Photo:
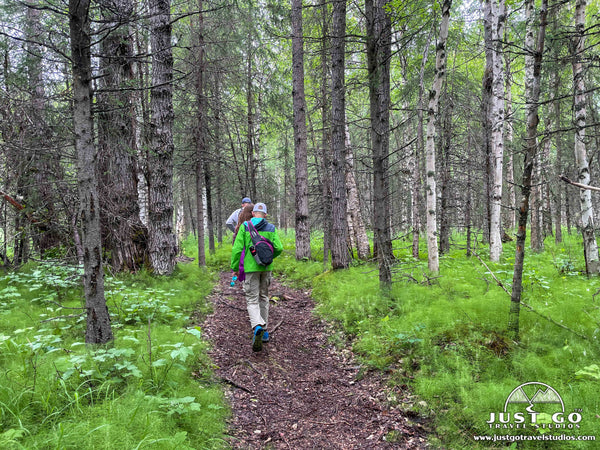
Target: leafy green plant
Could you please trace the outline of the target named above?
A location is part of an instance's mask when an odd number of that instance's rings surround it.
[[[0,309],[3,319],[0,323],[0,447],[31,448],[91,448],[104,431],[111,430],[109,442],[117,448],[167,444],[167,448],[209,448],[222,441],[226,409],[221,390],[211,385],[210,366],[199,327],[186,326],[192,309],[209,310],[203,299],[212,287],[213,273],[193,266],[183,266],[170,278],[159,278],[143,273],[115,278],[107,277],[106,284],[113,326],[119,329],[113,344],[101,347],[90,347],[84,344],[85,319],[81,314],[64,313],[65,308],[81,307],[80,269],[29,264],[21,271],[0,276],[0,291],[5,294]],[[200,390],[191,376],[192,370],[206,382]],[[161,398],[161,402],[153,401],[152,397]]]

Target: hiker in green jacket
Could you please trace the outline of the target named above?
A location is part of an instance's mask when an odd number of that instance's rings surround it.
[[[273,266],[272,262],[268,265],[259,265],[251,253],[250,249],[253,245],[248,222],[244,222],[237,235],[233,246],[230,267],[238,277],[242,265],[245,276],[243,287],[246,295],[247,307],[253,334],[252,343],[253,352],[262,350],[262,344],[269,341],[269,334],[267,330],[269,307],[269,296],[268,292]],[[276,230],[275,226],[266,220],[267,208],[264,203],[256,203],[253,209],[251,223],[261,236],[270,240],[273,248],[273,259],[282,253],[283,247]]]

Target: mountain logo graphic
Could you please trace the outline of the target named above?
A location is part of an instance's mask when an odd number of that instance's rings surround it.
[[[508,396],[504,406],[504,412],[506,412],[509,404],[529,404],[528,410],[532,410],[535,404],[559,404],[562,411],[564,414],[564,404],[562,398],[555,389],[545,383],[537,382],[527,382],[516,387]],[[527,394],[527,392],[533,393],[530,398]]]

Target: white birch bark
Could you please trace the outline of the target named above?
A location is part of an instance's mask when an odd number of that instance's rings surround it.
[[[498,262],[502,252],[501,229],[501,219],[503,168],[504,146],[503,130],[504,126],[504,71],[502,65],[502,46],[501,42],[505,17],[505,7],[504,0],[487,0],[491,2],[490,15],[493,47],[492,52],[492,72],[493,76],[491,106],[490,110],[491,116],[491,145],[493,164],[492,169],[493,173],[492,180],[492,200],[490,215],[490,260]]]
[[[428,266],[429,270],[434,273],[439,272],[439,254],[437,238],[437,220],[436,167],[435,163],[436,149],[435,145],[436,127],[436,118],[438,111],[440,93],[446,70],[446,43],[448,35],[450,10],[452,0],[444,0],[442,7],[442,17],[436,53],[436,62],[434,83],[430,92],[428,110],[428,118],[426,134],[426,180],[427,232]]]
[[[357,184],[354,175],[354,157],[351,145],[350,136],[347,123],[346,122],[345,133],[346,157],[346,180],[347,202],[347,208],[349,235],[350,239],[356,247],[357,255],[360,260],[364,260],[368,259],[370,252],[369,242],[361,212],[360,203]]]
[[[575,10],[575,35],[573,39],[574,56],[573,54],[574,102],[575,134],[574,150],[578,175],[578,183],[590,185],[590,174],[587,157],[585,140],[586,136],[586,99],[583,64],[582,59],[585,46],[585,22],[586,0],[577,0]],[[597,244],[594,233],[593,207],[590,190],[580,190],[580,202],[582,229],[586,263],[587,274],[599,274],[600,267]]]
[[[512,93],[510,75],[510,58],[506,55],[505,62],[505,72],[506,76],[505,87],[505,111],[504,134],[504,146],[507,152],[506,165],[506,175],[509,207],[507,211],[505,224],[510,230],[514,230],[516,223],[516,193],[514,179],[514,156],[512,147],[514,138],[512,120]]]

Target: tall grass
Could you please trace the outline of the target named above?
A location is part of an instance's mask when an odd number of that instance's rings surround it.
[[[508,394],[521,383],[535,381],[549,384],[562,395],[567,413],[580,408],[583,419],[572,435],[596,435],[599,423],[600,398],[597,394],[600,381],[598,334],[600,327],[600,312],[597,295],[600,290],[600,278],[588,278],[581,273],[584,268],[580,240],[574,236],[565,235],[565,241],[558,246],[547,240],[544,253],[526,255],[523,300],[537,311],[572,330],[566,330],[525,309],[521,311],[521,341],[515,344],[506,335],[510,297],[497,284],[483,264],[476,257],[466,258],[464,250],[460,250],[460,236],[455,236],[456,249],[441,258],[439,279],[431,277],[426,268],[426,256],[414,262],[408,248],[396,250],[397,262],[391,299],[379,296],[377,272],[371,265],[357,266],[344,271],[329,271],[313,277],[312,284],[320,315],[339,324],[352,339],[353,345],[367,366],[391,373],[391,383],[398,385],[409,384],[422,401],[415,407],[423,414],[432,418],[438,438],[432,437],[432,444],[450,448],[472,448],[478,446],[472,435],[489,434],[506,434],[506,430],[491,430],[486,422],[492,412],[501,412]],[[482,246],[477,252],[498,278],[510,289],[514,259],[514,245],[505,245],[503,260],[495,265],[489,262],[486,249]],[[570,442],[571,448],[591,448],[587,442]],[[549,431],[529,429],[524,432],[535,436]],[[546,448],[542,443],[526,443],[527,448]],[[303,271],[292,264],[294,271]]]
[[[211,364],[206,355],[207,345],[202,339],[202,330],[189,324],[189,316],[195,309],[208,311],[205,299],[214,284],[214,274],[193,265],[180,265],[172,277],[154,277],[147,273],[106,278],[106,296],[116,340],[108,346],[92,347],[84,345],[85,318],[82,314],[83,299],[78,269],[46,264],[32,264],[0,278],[0,448],[40,448],[224,448],[225,417],[229,414],[221,390],[212,380]]]

